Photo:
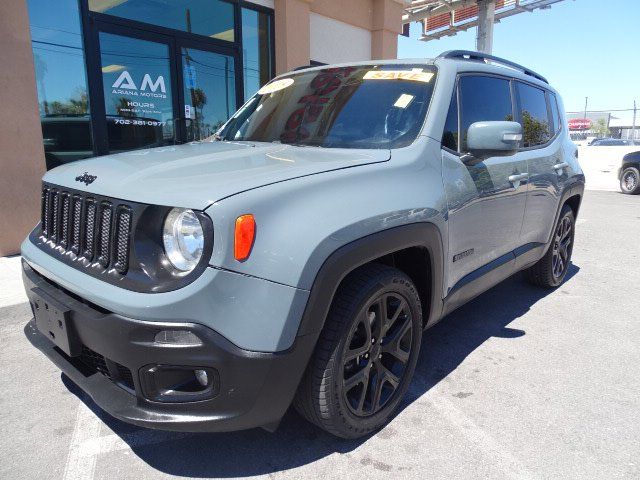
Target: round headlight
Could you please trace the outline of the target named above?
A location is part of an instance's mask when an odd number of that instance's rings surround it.
[[[165,220],[163,230],[163,238],[164,248],[167,256],[172,265],[177,269],[183,272],[187,272],[193,270],[199,262],[202,256],[204,245],[204,238],[202,225],[194,212],[188,209],[183,209],[175,208],[170,211]]]

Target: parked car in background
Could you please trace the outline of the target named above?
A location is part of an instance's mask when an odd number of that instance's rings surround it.
[[[620,181],[620,188],[623,193],[634,195],[640,193],[640,151],[629,153],[623,157],[622,164],[618,172],[618,177]]]
[[[624,139],[606,138],[600,138],[602,139],[597,139],[592,142],[588,145],[592,146],[628,146],[633,145],[632,141]]]

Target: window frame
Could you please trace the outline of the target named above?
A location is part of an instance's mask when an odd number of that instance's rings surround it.
[[[559,105],[557,99],[557,95],[553,92],[549,90],[544,90],[547,98],[547,106],[550,118],[552,118],[554,122],[554,137],[560,133],[563,128],[561,120],[560,111]],[[552,102],[555,102],[557,117],[553,118]]]
[[[244,54],[242,34],[242,9],[246,9],[269,15],[270,19],[270,33],[269,37],[270,47],[270,55],[271,63],[270,68],[271,72],[270,81],[274,79],[277,75],[276,70],[275,28],[275,13],[274,9],[268,7],[243,0],[239,0],[237,3],[237,24],[239,38],[238,42],[240,47],[239,50],[240,65],[243,70],[244,68]],[[243,74],[242,89],[243,101],[240,106],[250,99],[244,96],[244,90],[245,86],[244,81],[244,71]]]
[[[509,87],[512,115],[515,116],[517,105],[514,94],[513,78],[508,76],[495,73],[471,71],[465,71],[463,72],[459,72],[456,76],[454,87],[451,98],[452,101],[454,93],[456,97],[457,106],[458,120],[457,124],[458,132],[457,151],[453,151],[447,147],[443,146],[441,142],[442,136],[440,137],[441,149],[459,157],[467,153],[461,151],[461,129],[462,125],[461,122],[462,118],[460,100],[460,80],[462,76],[490,77],[509,81]],[[451,101],[447,105],[447,116],[449,107],[451,105]],[[444,135],[444,125],[442,133]]]
[[[449,102],[447,108],[447,112],[446,116],[442,134],[440,138],[441,148],[442,149],[452,154],[459,156],[460,154],[460,122],[461,118],[460,113],[460,102],[458,84],[458,77],[457,75],[454,84],[454,88]],[[442,139],[444,135],[444,127],[446,127],[446,123],[451,105],[455,97],[456,107],[457,123],[456,121],[457,126],[456,149],[455,151],[446,146],[442,144]]]
[[[90,122],[94,156],[107,154],[109,150],[107,138],[106,126],[102,120],[105,115],[102,99],[102,77],[100,71],[100,54],[99,31],[108,30],[126,36],[137,38],[147,38],[153,41],[153,37],[164,38],[175,47],[176,42],[199,44],[209,47],[204,49],[218,50],[225,54],[231,53],[236,63],[235,75],[236,103],[239,107],[248,100],[244,97],[244,56],[242,38],[242,8],[269,14],[271,23],[270,47],[271,53],[271,68],[272,80],[276,75],[275,32],[275,14],[274,9],[242,0],[221,0],[225,3],[232,5],[234,10],[234,41],[230,42],[197,34],[89,10],[89,0],[78,0],[80,15],[85,68],[90,109]],[[178,97],[182,83],[182,69],[176,66],[175,72],[173,68],[171,81],[177,88],[174,110],[179,113]],[[177,55],[174,47],[170,53],[171,59]]]

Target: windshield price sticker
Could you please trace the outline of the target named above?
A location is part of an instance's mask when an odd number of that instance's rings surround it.
[[[403,80],[427,83],[431,80],[434,74],[432,72],[428,72],[389,70],[370,70],[363,77],[364,80]]]
[[[401,108],[406,108],[411,102],[415,97],[414,95],[405,94],[401,94],[398,98],[394,104],[394,107]]]

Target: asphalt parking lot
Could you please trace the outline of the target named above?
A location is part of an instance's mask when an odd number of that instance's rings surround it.
[[[276,434],[258,430],[224,434],[179,434],[151,431],[123,424],[104,414],[27,341],[22,330],[31,315],[25,302],[0,308],[1,333],[0,368],[2,387],[0,398],[0,478],[91,479],[184,477],[373,478],[611,479],[640,478],[640,317],[637,292],[640,288],[640,198],[613,192],[587,191],[578,223],[573,262],[566,284],[552,292],[531,287],[519,276],[509,279],[442,321],[425,334],[418,371],[402,409],[388,427],[361,441],[340,441],[303,422],[293,411],[287,414]],[[16,278],[3,276],[5,290],[15,287]]]

